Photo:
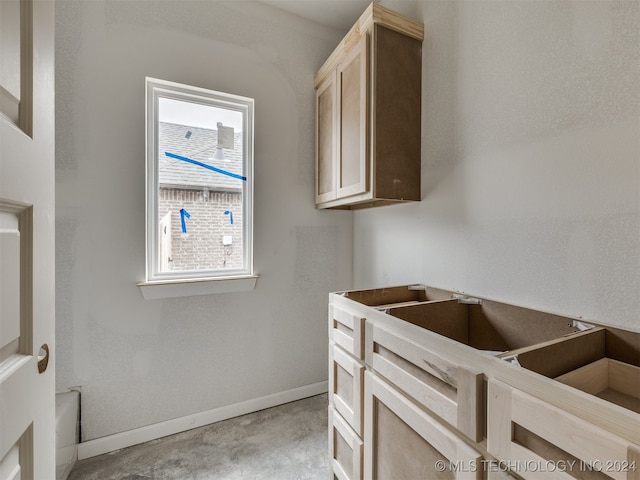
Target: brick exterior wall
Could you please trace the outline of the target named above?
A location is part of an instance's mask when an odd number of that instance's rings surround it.
[[[207,269],[218,270],[243,268],[243,235],[242,194],[238,192],[209,192],[205,193],[201,190],[189,190],[160,188],[158,202],[158,218],[162,219],[170,210],[171,214],[172,246],[172,270],[198,270]],[[180,212],[183,207],[191,216],[185,219],[187,232],[182,234]],[[233,243],[229,246],[223,246],[222,237],[226,235],[233,236]],[[225,210],[233,213],[233,226],[230,222],[230,215],[224,215]]]

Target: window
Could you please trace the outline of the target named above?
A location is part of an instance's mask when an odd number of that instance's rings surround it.
[[[255,284],[252,262],[253,150],[253,99],[155,79],[146,78],[147,164],[147,281],[141,285],[146,299],[145,288],[156,284],[198,283],[202,281],[230,281],[251,278]],[[244,290],[236,281],[232,287],[218,285],[210,292]],[[191,289],[189,294],[201,294],[199,290]]]

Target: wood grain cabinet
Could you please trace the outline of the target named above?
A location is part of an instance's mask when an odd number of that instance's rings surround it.
[[[332,473],[339,480],[467,479],[497,480],[520,479],[640,480],[640,333],[421,285],[407,285],[330,294],[329,311],[330,408],[329,433]]]
[[[328,309],[329,353],[329,441],[330,464],[334,480],[363,480],[362,472],[363,430],[363,401],[365,364],[364,363],[364,330],[365,320],[359,304],[341,304],[337,302]]]
[[[316,208],[363,208],[394,203],[420,200],[421,128],[421,56],[423,25],[376,4],[372,3],[315,75],[316,103]]]
[[[479,452],[472,448],[461,439],[397,390],[373,373],[367,371],[365,379],[365,431],[364,478],[374,480],[454,479],[479,480],[483,479],[482,457]]]
[[[488,393],[488,423],[487,446],[489,453],[508,464],[524,479],[551,478],[560,480],[583,479],[603,479],[630,480],[640,478],[640,447],[624,439],[548,403],[494,379],[490,379]]]
[[[330,406],[328,411],[329,427],[329,443],[330,465],[331,471],[334,479],[343,480],[351,480],[362,479],[363,441],[339,414]]]

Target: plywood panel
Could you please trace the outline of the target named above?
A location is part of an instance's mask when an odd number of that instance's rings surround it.
[[[605,330],[597,328],[588,331],[577,333],[567,337],[563,337],[531,347],[527,347],[522,351],[510,352],[513,354],[518,352],[518,360],[521,366],[530,370],[552,378],[574,370],[584,365],[605,357]]]
[[[393,316],[434,332],[465,344],[469,344],[469,324],[468,305],[459,303],[456,299],[440,301],[405,307],[391,308],[388,313]]]
[[[420,181],[421,155],[421,140],[422,42],[380,25],[375,25],[373,35],[374,44],[372,49],[374,78],[374,85],[372,90],[375,120],[373,127],[373,161],[376,166],[375,187],[375,196],[379,198],[388,198],[421,201]]]
[[[473,305],[470,309],[470,343],[477,348],[487,350],[498,350],[490,347],[495,338],[501,338],[505,341],[503,350],[512,350],[551,340],[578,331],[572,324],[572,319],[549,313],[483,299],[482,305]]]

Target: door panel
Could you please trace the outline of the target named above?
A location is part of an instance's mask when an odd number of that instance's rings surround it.
[[[367,168],[368,148],[367,142],[368,138],[368,58],[369,36],[364,34],[359,43],[349,54],[338,67],[339,110],[339,145],[338,190],[337,194],[338,198],[366,192],[368,188]]]
[[[372,373],[367,371],[365,375],[365,425],[364,478],[374,480],[452,479],[461,480],[480,480],[483,476],[483,464],[481,455],[453,433],[395,389]]]
[[[329,425],[329,447],[330,465],[335,478],[339,480],[362,480],[362,458],[363,442],[358,436],[342,418],[339,413],[330,406],[328,411]]]
[[[337,116],[336,77],[334,73],[328,76],[318,88],[316,94],[316,109],[317,115],[316,130],[316,170],[317,174],[316,185],[316,204],[336,199],[336,171],[335,164],[336,160]]]
[[[0,47],[2,73],[0,77],[0,262],[0,349],[0,479],[38,480],[55,478],[55,452],[54,297],[54,217],[54,3],[46,1],[18,0],[0,0]],[[6,100],[10,94],[18,104],[17,112]],[[48,353],[38,359],[42,345],[48,345]]]
[[[20,305],[20,237],[18,216],[10,212],[4,212],[0,210],[0,272],[2,272],[0,279],[0,363],[12,356],[19,353],[19,342],[21,334]]]
[[[357,434],[362,435],[362,397],[364,373],[365,367],[334,344],[330,344],[329,359],[330,370],[329,377],[330,399],[335,408],[343,417],[355,431]]]

